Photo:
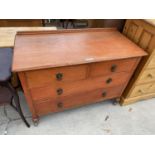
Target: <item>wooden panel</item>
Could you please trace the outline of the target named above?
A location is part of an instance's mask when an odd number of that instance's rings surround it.
[[[110,61],[106,62],[96,63],[91,64],[90,75],[90,76],[94,77],[96,76],[100,76],[110,74],[112,73],[123,72],[123,71],[128,72],[132,70],[137,60],[137,58],[131,58],[133,59],[129,59]]]
[[[126,20],[123,30],[123,33],[126,37],[128,32],[129,27],[132,22],[132,20]]]
[[[84,93],[80,93],[75,95],[67,96],[69,97],[64,97],[60,99],[53,100],[39,101],[35,102],[35,108],[37,112],[38,115],[42,115],[47,114],[51,112],[55,112],[64,110],[66,109],[80,106],[84,104],[84,105],[109,99],[117,97],[121,95],[122,87],[112,87],[114,88],[97,89],[98,90],[89,91]],[[59,105],[60,103],[62,104],[61,106]],[[106,96],[105,94],[106,91]]]
[[[53,85],[58,84],[62,82],[71,82],[79,80],[81,80],[85,79],[87,74],[87,70],[88,66],[86,65],[80,65],[78,66],[62,67],[50,69],[39,70],[26,72],[26,75],[29,89],[30,88],[39,87],[43,86],[47,84]],[[57,74],[61,74],[62,76],[62,80],[57,80]]]
[[[139,45],[139,43],[141,47],[145,49],[148,48],[146,47],[151,45],[149,45],[150,43],[150,34],[152,38],[155,33],[154,28],[155,27],[151,25],[142,20],[127,20],[124,27],[123,34],[124,34],[133,41]],[[136,34],[135,31],[131,30],[133,29],[133,27],[138,27],[136,31]],[[128,36],[128,33],[129,35],[131,33],[131,38],[130,36]],[[129,31],[132,31],[132,33],[131,32]]]
[[[155,69],[148,69],[144,71],[141,75],[137,81],[137,85],[138,84],[144,83],[151,82],[155,81]]]
[[[136,34],[138,27],[136,24],[132,23],[131,23],[127,33],[127,36],[132,40],[134,40],[134,38]]]
[[[12,66],[13,71],[22,71],[39,69],[44,68],[57,67],[69,65],[75,65],[89,63],[93,62],[97,62],[127,58],[130,58],[147,55],[144,51],[133,43],[120,33],[114,29],[84,29],[82,30],[64,30],[44,32],[28,32],[18,33],[16,37],[15,44],[13,62],[13,68]]]
[[[138,45],[145,50],[146,50],[148,46],[152,36],[149,32],[145,31],[144,30],[139,41]]]
[[[47,84],[49,85],[39,88],[30,90],[33,100],[43,99],[50,98],[55,98],[63,96],[67,96],[69,95],[87,91],[101,88],[105,88],[117,86],[120,87],[120,85],[126,83],[126,82],[129,77],[130,73],[117,73],[115,74],[106,76],[97,78],[90,79],[74,82],[70,83],[52,84],[54,85]],[[63,91],[64,92],[60,95],[58,95],[57,91],[58,89],[62,89]],[[107,83],[108,78],[113,80],[109,83]],[[42,93],[43,92],[45,93]]]

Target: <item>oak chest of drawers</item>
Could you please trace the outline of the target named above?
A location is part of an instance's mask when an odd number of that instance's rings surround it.
[[[127,20],[123,31],[124,35],[125,35],[139,46],[145,50],[148,54],[146,57],[142,58],[141,62],[138,66],[133,78],[132,79],[125,90],[121,98],[121,104],[124,105],[136,102],[137,101],[150,98],[155,97],[155,83],[154,85],[155,77],[155,20]]]
[[[82,30],[66,30],[39,32],[19,32],[16,37],[15,43],[13,65],[13,71],[18,72],[19,77],[29,106],[32,113],[32,117],[34,122],[38,121],[39,116],[47,114],[51,112],[55,112],[91,103],[102,101],[107,99],[118,98],[120,97],[123,91],[132,75],[141,57],[147,54],[146,53],[120,33],[114,29],[84,29]]]

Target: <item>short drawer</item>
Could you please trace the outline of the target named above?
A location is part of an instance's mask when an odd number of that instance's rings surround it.
[[[82,93],[77,94],[65,97],[63,97],[60,99],[43,100],[41,100],[34,102],[34,105],[38,115],[42,115],[47,114],[50,112],[55,112],[60,111],[71,108],[77,107],[79,106],[88,104],[101,101],[108,99],[119,97],[120,97],[123,87],[123,86],[119,87],[116,87],[103,89],[99,89]]]
[[[102,77],[93,78],[85,80],[78,81],[70,83],[63,83],[55,85],[47,85],[43,87],[36,88],[30,89],[30,92],[33,100],[50,99],[55,98],[59,98],[63,96],[67,96],[72,95],[79,93],[84,93],[95,89],[99,89],[113,87],[117,86],[118,88],[129,80],[130,73],[126,73],[122,72],[121,73],[117,73],[110,75],[109,75]]]
[[[150,82],[155,81],[155,69],[146,69],[146,71],[145,69],[141,75],[140,75],[138,80],[137,83],[138,84],[140,84]]]
[[[150,83],[148,84],[144,84],[135,86],[134,89],[133,88],[131,95],[130,93],[130,97],[134,97],[141,96],[145,95],[149,93],[155,93],[155,84],[154,83]]]
[[[64,82],[70,82],[75,81],[82,80],[86,78],[87,70],[87,65],[78,65],[80,66],[63,67],[55,68],[51,69],[47,69],[32,71],[26,72],[26,76],[28,85],[29,88],[40,87],[46,84],[52,85],[52,84]]]
[[[103,76],[103,75],[115,73],[120,72],[128,72],[132,70],[137,60],[137,58],[133,58],[131,59],[115,60],[114,61],[100,62],[91,64],[90,75],[92,77],[99,76]]]

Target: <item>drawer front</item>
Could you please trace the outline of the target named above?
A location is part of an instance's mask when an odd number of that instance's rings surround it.
[[[135,87],[130,95],[130,97],[134,97],[141,96],[145,95],[149,93],[155,93],[155,84],[153,83],[148,83],[150,84],[146,84],[135,86]]]
[[[137,60],[137,58],[134,58],[130,59],[118,60],[103,62],[95,63],[91,64],[91,68],[90,75],[92,77],[105,75],[119,72],[128,72],[132,70]]]
[[[91,91],[86,92],[84,93],[80,93],[78,94],[65,97],[63,97],[60,99],[56,99],[42,100],[34,102],[34,105],[38,115],[42,115],[47,114],[50,112],[55,112],[60,111],[71,108],[77,107],[79,106],[88,104],[101,101],[108,99],[114,98],[116,97],[120,97],[123,87],[112,87],[114,88],[99,89]]]
[[[63,96],[68,96],[74,94],[81,93],[79,92],[84,92],[96,89],[104,88],[113,87],[117,86],[118,87],[123,84],[127,81],[130,75],[130,73],[126,73],[122,72],[123,73],[117,73],[110,75],[102,77],[95,78],[91,78],[87,80],[83,80],[70,83],[62,83],[55,85],[48,85],[43,87],[30,89],[31,95],[33,100],[48,99],[53,98],[57,98]]]
[[[136,82],[139,84],[150,82],[155,81],[155,69],[146,69],[148,70],[144,70],[144,71],[139,78],[140,79]]]
[[[33,71],[26,72],[27,81],[28,85],[29,88],[33,88],[43,86],[46,84],[52,84],[50,85],[57,83],[65,82],[69,82],[81,80],[85,79],[86,77],[87,70],[88,66],[86,65],[78,65],[80,66],[62,67],[58,68],[48,69]]]

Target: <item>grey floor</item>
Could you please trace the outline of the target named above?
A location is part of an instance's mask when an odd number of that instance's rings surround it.
[[[0,107],[0,134],[2,135],[6,134],[11,135],[26,135],[39,134],[66,135],[81,135],[79,134],[86,135],[98,135],[133,134],[155,134],[155,99],[146,100],[127,106],[122,107],[118,105],[113,105],[111,101],[106,101],[99,103],[93,104],[79,108],[68,110],[63,112],[55,113],[45,116],[41,117],[38,127],[34,127],[30,117],[31,115],[22,92],[19,92],[21,102],[24,113],[31,125],[28,129],[21,120],[19,116],[10,106],[6,106],[6,110],[9,117],[11,117],[11,121],[7,118],[4,112],[4,107]]]

